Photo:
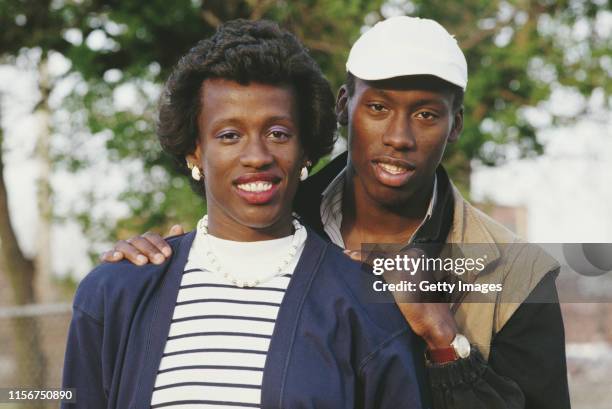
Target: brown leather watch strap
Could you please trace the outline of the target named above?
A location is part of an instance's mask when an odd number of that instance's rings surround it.
[[[456,353],[454,348],[452,347],[445,348],[426,350],[426,357],[430,362],[438,364],[442,364],[454,361],[459,358]]]

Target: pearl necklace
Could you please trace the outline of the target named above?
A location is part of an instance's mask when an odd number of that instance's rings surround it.
[[[201,234],[205,241],[207,249],[206,254],[211,265],[213,271],[224,276],[228,280],[235,285],[241,288],[246,287],[254,287],[280,274],[289,264],[295,256],[300,245],[305,241],[306,235],[306,231],[302,225],[294,218],[292,222],[295,231],[293,235],[291,244],[285,257],[281,259],[277,267],[272,270],[274,272],[247,281],[238,278],[229,273],[228,270],[223,268],[212,250],[212,244],[209,239],[208,226],[208,216],[206,215],[197,223],[197,228],[198,234]]]

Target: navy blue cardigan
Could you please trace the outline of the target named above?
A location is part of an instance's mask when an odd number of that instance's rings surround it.
[[[362,270],[359,264],[350,260],[334,245],[326,242],[309,229],[305,247],[280,307],[268,353],[263,376],[261,407],[267,409],[289,409],[308,408],[325,409],[360,408],[421,409],[419,389],[415,372],[415,338],[392,300],[387,303],[368,303],[360,300],[361,286],[375,279],[372,275]],[[63,386],[76,389],[76,404],[63,404],[62,408],[128,408],[132,409],[149,408],[156,375],[168,333],[182,274],[195,233],[191,232],[170,240],[174,255],[162,265],[147,265],[139,267],[127,262],[100,265],[85,277],[76,293],[65,360]]]

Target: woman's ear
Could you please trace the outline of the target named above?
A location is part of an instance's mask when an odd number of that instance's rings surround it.
[[[193,166],[202,167],[203,165],[201,161],[201,146],[199,141],[198,141],[193,152],[185,156],[187,163],[193,165]]]
[[[348,90],[346,85],[342,85],[339,90],[336,101],[336,107],[335,109],[337,122],[341,125],[344,126],[348,125]]]
[[[194,166],[199,166],[198,163],[198,162],[193,154],[190,154],[185,156],[187,166],[191,169]]]
[[[185,155],[185,158],[187,166],[191,171],[191,175],[194,180],[199,181],[203,178],[205,173],[204,170],[204,165],[202,162],[202,157],[200,143],[198,142],[193,153]]]

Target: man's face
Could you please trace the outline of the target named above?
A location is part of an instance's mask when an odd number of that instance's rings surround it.
[[[340,122],[348,125],[349,143],[349,169],[353,172],[355,191],[366,193],[369,198],[386,207],[400,206],[420,197],[431,188],[435,170],[443,155],[447,142],[455,142],[461,130],[463,117],[461,109],[454,113],[453,106],[454,93],[440,86],[441,81],[429,76],[407,76],[378,81],[365,81],[356,78],[354,93],[350,97],[345,86],[340,91],[337,110]]]

